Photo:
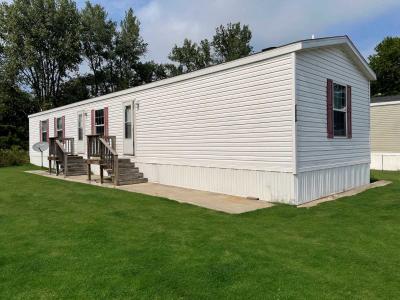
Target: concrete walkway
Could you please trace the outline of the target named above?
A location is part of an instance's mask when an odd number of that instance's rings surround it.
[[[92,176],[92,182],[87,181],[87,176],[72,176],[65,178],[63,176],[49,175],[47,171],[39,170],[34,171],[26,171],[29,173],[43,176],[67,181],[76,182],[99,186],[118,189],[130,192],[134,192],[154,196],[166,198],[182,203],[186,203],[206,208],[231,214],[239,214],[273,206],[273,204],[264,201],[252,200],[246,198],[233,196],[229,195],[196,190],[165,185],[153,183],[147,183],[119,186],[115,187],[113,184],[109,183],[100,184],[98,176]]]
[[[352,189],[347,191],[335,194],[325,197],[309,202],[296,206],[299,208],[308,208],[316,206],[319,204],[326,202],[333,201],[344,197],[353,196],[372,188],[380,187],[385,186],[391,183],[390,181],[381,180],[366,185],[355,188]]]

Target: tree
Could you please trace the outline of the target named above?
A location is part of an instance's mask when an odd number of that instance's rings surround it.
[[[60,97],[58,103],[61,105],[65,105],[84,100],[88,99],[91,95],[88,88],[93,82],[92,75],[81,76],[83,75],[79,75],[63,83],[61,87]]]
[[[164,79],[168,77],[168,74],[166,69],[164,65],[155,63],[154,61],[150,61],[148,62],[144,62],[146,63],[139,62],[136,67],[137,73],[137,81],[135,85],[141,85],[146,83],[150,83],[159,80]]]
[[[387,37],[375,47],[375,54],[371,55],[369,58],[371,68],[373,69],[377,76],[377,80],[371,83],[371,92],[373,96],[378,94],[385,95],[394,95],[400,93],[400,37]]]
[[[216,28],[216,32],[213,38],[212,46],[213,46],[219,62],[224,62],[234,60],[249,55],[252,51],[252,46],[250,46],[250,41],[252,37],[252,34],[247,24],[241,27],[240,22],[235,24],[230,23],[225,27],[222,25]]]
[[[60,94],[60,87],[62,83],[68,76],[69,72],[76,70],[81,60],[80,55],[79,30],[79,14],[73,1],[67,0],[16,0],[10,4],[5,3],[1,4],[0,11],[1,16],[0,20],[1,42],[4,48],[5,64],[5,71],[12,76],[16,74],[19,83],[29,88],[33,93],[36,99],[37,109],[42,110],[57,106],[57,100]]]
[[[188,39],[185,39],[181,47],[175,45],[172,50],[168,57],[172,61],[176,62],[179,64],[175,72],[177,73],[181,72],[182,73],[190,72],[196,70],[206,67],[212,64],[213,60],[211,54],[211,45],[207,39],[201,41],[200,46]]]
[[[172,61],[178,63],[178,65],[168,64],[164,66],[169,76],[173,76],[188,72],[194,71],[212,65],[237,59],[249,55],[252,51],[252,46],[250,46],[250,42],[252,35],[248,25],[241,26],[239,22],[234,24],[230,23],[225,27],[222,25],[216,28],[216,32],[211,43],[206,39],[201,41],[199,46],[189,39],[185,39],[182,46],[175,45],[168,57]]]
[[[97,4],[93,6],[90,2],[86,2],[86,6],[81,12],[81,24],[80,28],[82,51],[84,57],[87,61],[90,69],[93,73],[92,80],[93,78],[91,95],[97,96],[108,92],[107,76],[107,72],[106,70],[109,66],[113,57],[114,45],[114,41],[116,33],[116,24],[110,20],[108,20],[107,13],[103,7]]]
[[[137,73],[136,68],[141,56],[145,54],[147,50],[147,46],[140,34],[140,23],[134,14],[133,9],[129,9],[125,14],[124,18],[120,24],[120,32],[117,33],[115,51],[115,62],[109,71],[114,77],[118,78],[117,89],[122,89],[131,87],[135,85],[137,81],[136,77]]]
[[[27,93],[22,91],[16,86],[9,82],[1,80],[0,83],[0,149],[9,148],[13,146],[19,146],[25,149],[28,147],[28,115],[35,112],[32,97]]]

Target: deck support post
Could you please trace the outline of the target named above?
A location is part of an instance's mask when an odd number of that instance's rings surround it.
[[[91,166],[89,162],[87,163],[88,171],[88,181],[91,181]]]
[[[114,185],[117,186],[119,185],[119,164],[118,155],[114,155]]]
[[[104,170],[102,165],[100,165],[100,183],[103,184],[103,170]]]
[[[49,171],[50,176],[52,174],[51,167],[51,159],[49,159],[48,161]]]
[[[64,159],[64,178],[67,177],[67,172],[68,166],[67,168],[68,160],[68,156],[69,155],[65,154]]]

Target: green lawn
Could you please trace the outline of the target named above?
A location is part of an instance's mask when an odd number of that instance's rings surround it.
[[[360,299],[378,298],[400,299],[400,173],[373,173],[376,179],[384,178],[393,181],[391,185],[370,190],[359,195],[323,204],[310,209],[303,209],[282,205],[241,215],[230,215],[154,197],[51,179],[25,173],[22,171],[33,167],[0,168],[0,299],[40,299],[65,298],[94,299],[129,298],[152,299],[211,299],[235,298],[242,299],[258,298],[295,299],[353,298]]]

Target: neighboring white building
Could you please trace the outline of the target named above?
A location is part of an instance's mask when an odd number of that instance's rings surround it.
[[[369,126],[370,118],[370,93],[369,82],[375,79],[375,75],[359,52],[347,36],[341,36],[300,41],[272,49],[230,62],[171,78],[34,114],[29,117],[30,135],[30,147],[42,139],[56,135],[74,138],[76,150],[84,156],[86,149],[86,134],[106,132],[109,136],[116,136],[116,151],[122,156],[130,159],[151,182],[241,196],[255,197],[263,200],[293,204],[299,204],[369,183],[370,159]],[[31,150],[30,159],[33,164],[40,165],[40,154]]]
[[[400,95],[393,96],[372,97],[371,102],[371,169],[396,171],[400,170]]]

